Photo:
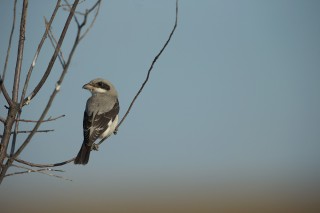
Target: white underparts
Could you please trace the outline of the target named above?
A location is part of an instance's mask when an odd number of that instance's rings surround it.
[[[118,123],[118,115],[117,115],[112,123],[112,120],[109,121],[108,126],[108,127],[105,132],[102,133],[99,138],[102,139],[110,136],[114,131]]]

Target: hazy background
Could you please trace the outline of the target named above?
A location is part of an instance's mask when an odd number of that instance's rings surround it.
[[[72,182],[39,174],[18,175],[5,179],[0,188],[0,207],[7,212],[211,212],[310,212],[316,208],[320,192],[320,111],[320,1],[314,0],[245,0],[241,1],[231,0],[180,0],[178,27],[168,47],[155,65],[150,80],[117,134],[100,146],[99,152],[92,152],[89,164],[85,166],[67,165],[61,168],[67,172],[57,174],[73,180]],[[37,134],[20,158],[36,163],[56,163],[72,158],[77,154],[82,142],[82,118],[86,100],[91,94],[81,89],[82,85],[99,76],[111,80],[118,89],[122,116],[139,88],[153,59],[165,42],[173,26],[175,13],[175,0],[113,0],[103,2],[100,13],[94,26],[78,48],[62,87],[48,115],[53,117],[66,114],[65,118],[43,125],[40,129],[56,129],[51,133]],[[45,29],[43,16],[49,17],[55,5],[54,1],[29,0],[29,4],[22,79],[23,83],[37,46]],[[22,118],[37,120],[61,72],[61,65],[57,61],[45,87],[28,107],[24,108]],[[1,0],[0,5],[0,44],[1,72],[3,67],[12,20],[13,1]],[[45,70],[53,50],[48,40],[42,51],[34,71],[28,93],[33,89]],[[14,44],[5,86],[11,89],[17,48]],[[60,10],[52,27],[58,38],[68,12]],[[72,44],[75,27],[73,22],[63,45],[63,51],[67,54]],[[3,118],[6,114],[5,99],[0,96],[0,113]],[[16,24],[14,43],[18,38],[20,15]],[[17,15],[21,14],[22,1],[18,1]],[[20,129],[31,129],[33,125],[22,125]],[[19,135],[20,145],[26,135]],[[88,0],[79,7],[87,5]]]

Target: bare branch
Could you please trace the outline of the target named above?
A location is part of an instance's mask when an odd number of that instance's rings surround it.
[[[6,170],[19,155],[28,144],[35,133],[39,127],[42,121],[50,108],[55,97],[60,90],[60,86],[63,81],[64,77],[65,76],[67,72],[72,59],[75,51],[79,43],[80,39],[81,31],[84,25],[85,25],[86,19],[84,19],[82,23],[78,26],[78,29],[76,37],[70,53],[66,64],[65,65],[63,72],[62,72],[60,77],[53,92],[52,93],[48,102],[40,118],[32,131],[23,143],[16,152],[7,162],[4,169],[2,170]],[[73,13],[75,9],[73,6]]]
[[[60,90],[60,87],[68,70],[70,64],[76,49],[79,43],[79,38],[81,34],[81,31],[85,23],[85,19],[78,28],[77,34],[73,45],[66,64],[63,71],[62,72],[54,90],[51,95],[46,106],[39,119],[32,131],[28,136],[23,143],[11,158],[9,158],[5,165],[3,167],[0,176],[0,184],[2,180],[8,169],[12,164],[13,162],[20,154],[29,143],[41,124],[42,122],[40,121],[44,120],[44,118],[48,112],[52,104],[55,97]],[[75,0],[75,2],[73,5],[72,10],[69,15],[67,22],[70,22],[71,17],[70,16],[71,13],[75,14],[74,13],[76,6],[79,1],[80,0]],[[58,43],[58,45],[55,51],[55,52],[57,58],[58,50],[60,48],[59,44],[61,40],[61,36]],[[45,80],[45,79],[40,81],[39,85],[36,88],[40,85],[39,89],[41,88]],[[31,99],[37,93],[33,93],[32,92],[33,96],[28,99]],[[37,89],[33,90],[37,92]]]
[[[17,0],[14,1],[13,17],[13,21],[10,35],[9,39],[7,52],[5,62],[3,71],[2,76],[3,79],[2,80],[4,81],[6,73],[8,61],[9,59],[11,47],[12,39],[15,27],[16,13],[16,8]],[[2,89],[0,86],[0,95],[1,93]]]
[[[48,122],[53,121],[59,119],[63,117],[65,117],[65,115],[60,115],[60,116],[53,118],[49,117],[48,119],[40,121],[43,122]],[[25,122],[31,122],[36,123],[39,121],[37,120],[32,120],[20,119],[16,121]]]
[[[46,133],[54,131],[53,129],[48,129],[50,130],[37,130],[36,133]],[[33,131],[31,130],[25,130],[21,131],[17,131],[16,133],[18,134],[23,133],[30,133]],[[15,132],[14,131],[9,134],[14,134]],[[0,135],[0,138],[4,137],[2,136],[4,135]]]
[[[6,119],[0,116],[0,122],[5,123]]]
[[[59,7],[61,0],[58,0],[56,4],[55,8],[51,16],[50,21],[46,25],[46,29],[39,44],[33,60],[28,71],[24,85],[24,86],[21,97],[20,106],[21,108],[24,104],[28,103],[32,99],[27,99],[27,101],[23,101],[25,97],[25,96],[28,86],[32,72],[37,60],[38,56],[39,55],[42,48],[44,42],[47,36],[48,32],[48,28],[50,28],[53,21],[59,8]]]
[[[71,20],[74,15],[74,12],[78,4],[79,0],[75,0],[75,1],[70,12],[64,27],[59,39],[59,40],[53,55],[45,72],[37,86],[36,86],[31,94],[24,100],[24,104],[29,102],[39,91],[47,79],[53,67],[55,61],[57,57],[62,44],[66,33],[70,24]]]
[[[15,71],[13,88],[12,93],[12,99],[15,104],[18,100],[18,96],[20,80],[20,77],[22,65],[23,56],[24,46],[25,37],[26,25],[26,21],[28,4],[28,0],[24,0],[23,3],[22,13],[21,17],[20,28],[20,32],[18,48],[17,58]]]
[[[28,97],[24,100],[24,104],[29,102],[38,92],[41,88],[45,82],[50,73],[53,66],[54,62],[57,57],[58,53],[58,50],[62,44],[63,40],[75,11],[76,8],[79,2],[79,0],[75,0],[74,4],[73,5],[61,34],[58,44],[52,57],[50,61],[46,71],[42,78],[34,90],[29,97]],[[59,91],[57,86],[55,92],[51,95],[47,105],[44,110],[40,117],[39,121],[36,124],[31,132],[26,139],[12,157],[7,161],[5,165],[2,166],[2,169],[0,175],[0,185],[8,169],[12,164],[15,158],[19,156],[20,154],[29,143],[41,124],[49,109],[50,108],[57,91]],[[9,128],[11,129],[13,120],[7,127],[7,130],[5,127],[6,134],[6,138],[3,138],[7,141],[4,145],[6,146],[1,150],[1,159],[0,163],[4,162],[3,161],[3,152],[5,152],[10,135]],[[15,109],[11,109],[11,112],[9,109],[9,113],[16,113]]]
[[[60,87],[67,72],[75,51],[79,43],[79,39],[81,32],[83,26],[78,27],[78,31],[73,45],[66,64],[62,72],[54,90],[51,95],[46,106],[43,111],[38,121],[35,125],[33,129],[22,144],[14,154],[7,160],[5,164],[2,163],[5,156],[5,152],[7,148],[7,143],[3,145],[6,147],[1,147],[0,163],[2,167],[0,175],[0,185],[5,175],[9,168],[13,163],[15,159],[19,156],[24,149],[29,143],[34,135],[37,131],[48,112],[52,104],[55,97],[60,90]],[[52,57],[50,61],[46,71],[42,77],[42,78],[38,84],[30,95],[30,96],[24,99],[24,104],[28,103],[38,92],[42,87],[50,73],[52,69],[55,60],[57,56],[65,35],[68,28],[71,20],[74,15],[74,12],[80,0],[75,0],[64,27],[59,39],[58,44]],[[9,122],[8,120],[4,130],[5,133],[3,139],[4,140],[8,141],[10,137],[10,131],[14,121],[12,118]],[[9,108],[9,114],[15,118],[18,108]]]
[[[70,159],[66,161],[61,162],[52,164],[39,164],[33,163],[17,158],[16,158],[13,160],[23,164],[33,167],[43,168],[46,167],[56,167],[60,166],[73,162],[75,158]]]
[[[178,0],[176,0],[176,8],[175,21],[174,26],[167,40],[162,48],[156,56],[152,62],[147,74],[146,78],[139,90],[133,99],[128,109],[123,117],[117,126],[115,132],[116,133],[118,129],[125,119],[129,113],[134,103],[142,91],[147,82],[148,82],[150,74],[152,70],[154,65],[164,50],[167,46],[170,41],[172,36],[176,29],[178,20]]]

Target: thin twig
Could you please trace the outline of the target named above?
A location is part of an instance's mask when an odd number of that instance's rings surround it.
[[[75,158],[70,159],[66,161],[61,162],[52,164],[39,164],[33,163],[17,158],[16,158],[13,160],[23,164],[33,167],[43,168],[48,167],[55,167],[64,165],[74,161]]]
[[[27,174],[33,172],[38,172],[49,171],[62,172],[66,172],[62,170],[57,170],[48,168],[44,168],[42,169],[36,169],[38,170],[28,169],[27,171],[17,172],[12,173],[8,174],[5,175],[5,177],[16,175],[23,174]]]
[[[0,116],[0,122],[5,123],[6,119]]]
[[[86,14],[84,13],[79,11],[75,11],[75,15],[76,14],[84,16]],[[70,8],[63,7],[62,9],[65,11],[70,12]],[[67,6],[67,4],[66,4],[62,6]]]
[[[64,7],[68,6],[69,7],[71,5],[67,4],[61,4],[60,7]],[[83,0],[79,2],[78,5],[79,5],[85,2],[87,0]],[[69,10],[68,9],[68,11],[69,11]]]
[[[2,75],[2,80],[4,81],[6,73],[8,61],[9,59],[11,47],[12,39],[15,27],[16,15],[16,8],[17,0],[15,0],[14,3],[13,15],[13,19],[11,31],[9,39],[7,51],[4,67]],[[2,90],[2,89],[0,86],[0,95]]]
[[[38,45],[36,52],[33,59],[32,63],[29,68],[24,85],[24,86],[21,97],[20,103],[20,107],[21,107],[26,104],[29,104],[29,101],[32,99],[27,99],[27,101],[23,101],[25,97],[25,96],[28,86],[31,76],[32,72],[37,60],[41,50],[44,42],[47,37],[48,31],[47,29],[50,28],[53,21],[59,8],[59,7],[61,0],[58,0],[56,4],[55,8],[47,25],[46,24],[46,29],[39,44]]]
[[[52,118],[50,116],[48,119],[40,121],[43,122],[48,122],[53,121],[59,119],[63,117],[65,117],[65,115],[60,115],[60,116]],[[30,120],[24,119],[20,119],[16,121],[25,122],[31,122],[35,123],[39,121],[35,120]]]
[[[54,130],[55,129],[50,129],[48,130],[37,130],[36,133],[44,133],[53,132]],[[30,133],[33,131],[31,130],[26,130],[22,131],[18,131],[18,133]]]
[[[91,23],[84,33],[81,35],[79,40],[83,39],[93,26],[99,13],[100,8],[101,4],[101,1],[99,1],[101,0],[97,1],[95,5],[90,9],[86,11],[85,16],[91,12],[96,6],[98,6],[97,9],[97,10],[93,19]]]
[[[48,130],[37,130],[36,133],[44,133],[53,132],[54,130],[55,129],[50,129]],[[22,131],[17,131],[17,134],[26,133],[30,133],[33,131],[31,130],[24,130]],[[14,134],[15,132],[14,131],[9,134]],[[4,135],[0,135],[0,138],[4,137],[2,136]]]
[[[44,174],[52,177],[60,178],[65,180],[72,181],[71,179],[68,179],[61,176],[49,173],[43,172],[45,171],[31,169],[26,167],[14,164],[12,164],[12,166],[23,169],[25,169],[30,172],[26,172],[28,173],[33,172]],[[49,169],[48,169],[49,171],[51,170]],[[63,173],[62,169],[60,172],[62,171]],[[7,176],[6,174],[5,177]]]
[[[48,27],[48,34],[50,42],[55,50],[56,47],[57,45],[57,40],[56,40],[52,31],[51,28]],[[63,69],[65,65],[65,62],[62,51],[63,50],[59,49],[58,60],[59,58],[60,63],[62,66]],[[47,23],[48,23],[46,19],[47,18],[43,18],[45,19],[46,28],[48,26]]]
[[[145,80],[137,93],[133,99],[128,109],[123,117],[117,126],[115,131],[116,133],[118,129],[129,113],[138,96],[139,96],[147,82],[148,82],[150,74],[152,70],[154,65],[164,50],[167,46],[170,41],[172,36],[176,29],[178,20],[178,0],[176,0],[176,8],[175,21],[174,26],[167,40],[162,48],[156,56],[152,62],[150,67],[147,73],[146,79]]]

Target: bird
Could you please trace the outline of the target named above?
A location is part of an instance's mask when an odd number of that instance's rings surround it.
[[[117,91],[114,86],[110,81],[100,78],[96,78],[83,86],[82,88],[91,91],[91,96],[86,103],[86,107],[84,112],[83,125],[83,142],[81,148],[76,157],[74,161],[74,164],[86,165],[89,160],[91,150],[98,150],[98,146],[114,132],[116,127],[118,123],[118,116],[120,108],[118,99],[118,95]],[[94,142],[98,139],[102,140],[97,144]]]

